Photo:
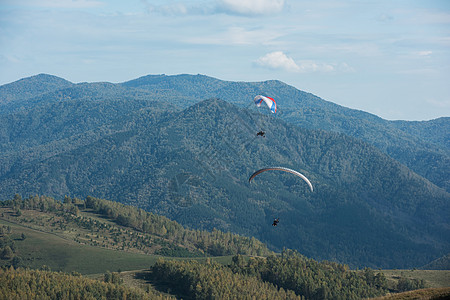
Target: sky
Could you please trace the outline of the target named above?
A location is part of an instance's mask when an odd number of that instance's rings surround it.
[[[0,85],[41,73],[55,75],[73,82],[122,82],[151,74],[202,74],[223,80],[253,82],[269,80],[278,80],[342,106],[369,112],[389,120],[426,120],[450,116],[450,0],[184,0],[0,0]]]

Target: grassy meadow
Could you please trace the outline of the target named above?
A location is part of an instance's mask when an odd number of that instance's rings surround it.
[[[11,236],[15,242],[16,248],[16,254],[22,258],[22,265],[33,269],[45,266],[49,267],[52,271],[77,272],[86,275],[104,273],[108,271],[114,272],[121,271],[140,270],[148,268],[155,263],[161,256],[109,249],[79,243],[70,238],[74,235],[73,231],[64,232],[60,231],[52,233],[50,228],[35,229],[0,218],[0,225],[11,227],[12,232]],[[221,263],[229,263],[231,260],[231,256],[211,258]],[[203,260],[206,258],[195,258],[199,260]],[[6,261],[0,260],[0,265]],[[22,233],[26,238],[22,240]]]

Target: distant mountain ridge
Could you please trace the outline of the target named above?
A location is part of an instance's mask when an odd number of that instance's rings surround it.
[[[214,227],[256,237],[267,243],[274,249],[293,248],[310,257],[340,261],[354,266],[391,267],[413,267],[422,265],[449,252],[448,226],[449,194],[365,142],[341,133],[319,130],[293,123],[295,110],[286,99],[293,89],[277,81],[258,83],[241,83],[225,82],[204,76],[179,75],[175,76],[153,76],[152,80],[158,79],[157,88],[127,87],[128,83],[114,85],[106,83],[79,84],[33,97],[21,109],[13,108],[0,123],[0,197],[9,199],[17,192],[24,195],[41,194],[59,197],[66,195],[81,197],[89,195],[131,204],[168,216],[189,227],[210,229]],[[293,91],[302,97],[291,101],[301,108],[298,119],[320,124],[319,120],[336,119],[345,109],[304,92]],[[283,174],[267,174],[248,185],[248,176],[258,168],[274,164],[294,168],[309,176],[316,191],[311,194],[303,183]],[[251,96],[263,90],[278,91],[281,114],[273,115],[245,103]],[[367,128],[384,128],[371,122],[386,122],[378,117],[362,112],[352,111],[355,119],[359,115],[366,116]],[[223,92],[223,97],[234,101],[197,98],[204,86],[207,95]],[[353,128],[353,121],[344,122],[345,115],[340,122],[324,122],[324,125]],[[274,231],[270,224],[275,215],[281,218],[281,226]],[[263,127],[266,131],[267,138],[257,139],[255,133]],[[430,133],[416,124],[411,130]],[[406,140],[413,144],[422,137],[412,137]],[[378,134],[392,136],[389,130]],[[360,126],[361,133],[367,134],[364,126]],[[307,118],[303,117],[307,111],[313,113]]]
[[[254,83],[222,81],[202,75],[178,75],[174,76],[156,75],[150,75],[123,83],[123,85],[143,90],[166,90],[171,86],[175,87],[170,91],[176,90],[185,96],[182,108],[188,106],[203,98],[218,97],[229,102],[246,107],[250,104],[254,95],[264,93],[275,97],[278,103],[278,113],[280,118],[296,125],[306,128],[340,132],[363,140],[373,145],[439,186],[450,192],[450,175],[448,171],[450,167],[450,117],[435,120],[418,122],[404,121],[388,121],[369,113],[344,107],[324,100],[311,94],[299,90],[282,82],[274,80]]]

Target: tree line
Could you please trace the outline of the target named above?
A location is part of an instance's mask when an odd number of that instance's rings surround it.
[[[400,292],[423,288],[425,283],[402,277],[393,290],[383,273],[367,268],[360,270],[351,270],[345,265],[327,261],[319,262],[305,257],[293,250],[284,250],[280,255],[271,255],[265,258],[257,257],[246,258],[240,255],[234,256],[230,265],[226,266],[210,261],[203,263],[195,261],[187,261],[159,260],[151,269],[152,279],[168,290],[184,299],[191,299],[234,298],[245,299],[253,297],[257,299],[307,299],[314,300],[339,299],[346,300],[378,297],[390,292]]]
[[[270,253],[266,246],[255,238],[242,236],[228,232],[227,233],[214,229],[210,232],[202,230],[192,230],[184,228],[182,225],[163,216],[153,214],[144,210],[129,206],[120,203],[92,197],[88,196],[85,201],[86,207],[92,209],[96,212],[116,221],[118,224],[129,227],[142,232],[151,233],[181,244],[193,244],[199,249],[208,254],[215,256],[238,254],[247,255],[266,255]]]
[[[318,262],[307,258],[291,250],[286,250],[280,255],[272,255],[266,258],[252,257],[246,260],[243,256],[238,255],[233,257],[233,261],[228,267],[212,262],[204,264],[194,261],[172,261],[160,260],[151,268],[154,278],[158,279],[163,285],[169,286],[176,293],[190,299],[209,299],[226,295],[230,297],[243,298],[254,296],[258,299],[310,299],[314,300],[333,299],[357,299],[375,297],[386,294],[388,290],[387,280],[382,273],[376,273],[369,268],[359,272],[349,270],[347,266],[330,262]]]
[[[71,274],[60,272],[54,272],[47,270],[34,270],[19,268],[17,269],[11,268],[0,268],[0,299],[68,299],[126,299],[131,300],[136,299],[174,299],[169,296],[164,296],[150,289],[146,292],[135,288],[131,288],[119,283],[113,282],[110,278],[105,276],[105,281],[108,279],[108,282],[101,281],[87,278],[75,273]]]
[[[302,299],[302,297],[298,296],[292,291],[288,291],[277,287],[270,283],[262,281],[255,277],[232,272],[232,270],[212,261],[208,261],[205,265],[196,261],[180,261],[164,260],[160,259],[152,268],[152,280],[156,281],[158,286],[164,286],[168,287],[167,291],[185,299]]]

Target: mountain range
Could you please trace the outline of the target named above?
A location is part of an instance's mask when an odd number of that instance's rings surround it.
[[[66,195],[77,197],[95,196],[129,204],[167,216],[191,228],[208,229],[216,228],[258,238],[274,250],[292,248],[309,257],[346,263],[353,267],[407,268],[421,266],[450,252],[449,214],[450,117],[421,122],[387,121],[371,114],[342,107],[278,81],[248,83],[224,81],[202,75],[151,75],[122,83],[75,83],[50,75],[42,74],[0,86],[0,195],[4,201],[18,193],[24,196],[38,194],[62,198]],[[268,166],[282,166],[298,170],[309,178],[314,186],[313,194],[303,181],[289,174],[274,172],[261,174],[249,184],[248,177],[256,170]],[[253,105],[252,100],[256,94],[266,94],[276,98],[278,106],[277,115]],[[275,228],[270,225],[277,216],[281,223]],[[266,132],[266,138],[255,136],[260,129]]]

